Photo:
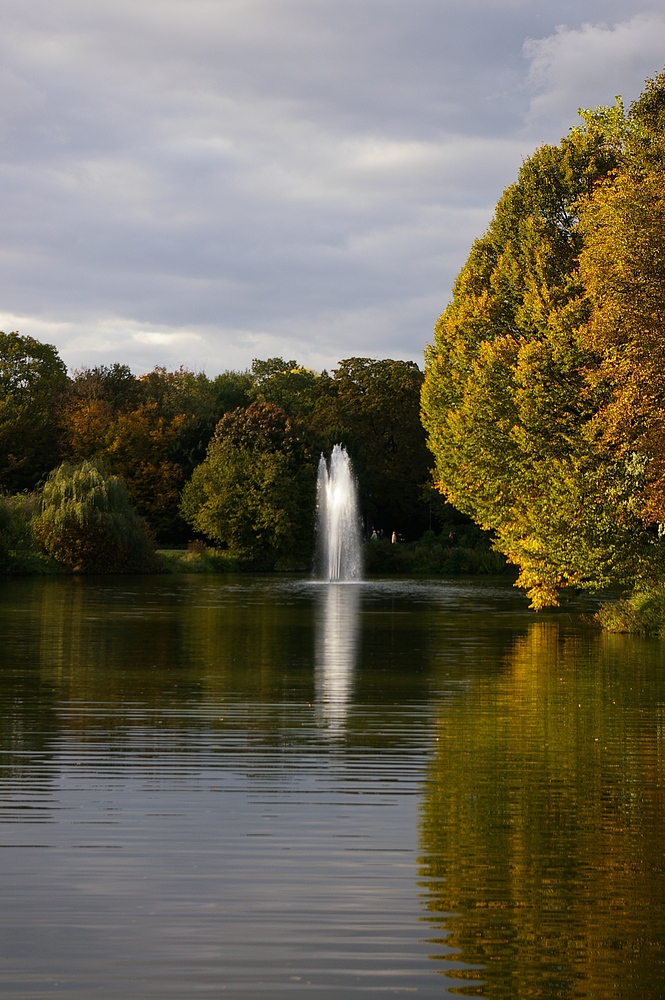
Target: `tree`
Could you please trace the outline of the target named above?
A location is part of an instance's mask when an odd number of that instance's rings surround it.
[[[281,358],[271,358],[265,361],[254,359],[250,368],[256,399],[280,406],[291,415],[304,419],[310,418],[322,383],[328,381],[327,373],[318,374],[300,365],[294,360],[285,361]]]
[[[109,475],[99,462],[85,461],[75,466],[65,463],[51,473],[45,485],[41,513],[35,528],[35,534],[47,554],[73,572],[92,573],[143,571],[151,566],[152,546],[143,522],[130,503],[123,481],[118,477]]]
[[[137,379],[126,366],[116,364],[78,371],[63,401],[60,420],[64,452],[73,459],[99,458],[109,470],[123,478],[132,501],[160,539],[176,541],[189,532],[178,513],[182,485],[203,458],[217,422],[225,411],[249,402],[250,378],[247,374],[225,373],[212,381],[203,373],[196,374],[182,367],[173,373],[159,367]]]
[[[359,480],[363,513],[378,527],[418,536],[428,525],[428,507],[422,493],[430,480],[431,460],[420,418],[420,393],[423,377],[416,363],[389,359],[350,358],[340,362],[331,377],[321,378],[311,420],[312,425],[321,435],[330,449],[338,441],[348,446]]]
[[[198,531],[217,543],[225,545],[246,562],[265,569],[307,568],[311,563],[314,527],[316,460],[318,456],[317,443],[304,423],[274,404],[255,402],[246,409],[239,409],[223,417],[217,427],[204,462],[196,468],[183,493],[181,509],[184,518]]]
[[[519,584],[527,588],[534,608],[557,603],[559,591],[565,586],[599,587],[613,581],[633,582],[654,560],[654,542],[631,502],[639,470],[599,447],[594,422],[607,392],[598,351],[586,332],[593,309],[578,268],[585,230],[578,218],[594,200],[597,187],[624,166],[629,129],[620,102],[613,108],[584,113],[584,125],[571,131],[558,147],[544,146],[523,164],[517,182],[505,191],[487,233],[477,241],[456,281],[452,301],[437,324],[434,343],[427,351],[422,403],[423,419],[436,461],[436,479],[448,500],[495,534],[495,546],[520,568]]]
[[[633,470],[632,508],[647,525],[665,524],[665,281],[665,73],[648,83],[645,92],[632,109],[624,168],[610,175],[585,206],[579,227],[585,241],[580,256],[580,273],[591,309],[586,335],[587,343],[600,357],[598,381],[605,389],[593,427],[599,447]]]
[[[168,538],[178,531],[180,493],[184,479],[182,467],[177,460],[181,439],[186,433],[194,418],[185,414],[179,414],[170,419],[160,415],[155,403],[142,403],[135,409],[125,413],[120,413],[110,426],[103,440],[103,448],[98,453],[110,471],[122,477],[132,502],[140,515],[144,517],[158,537]]]
[[[58,435],[55,414],[59,395],[68,384],[66,369],[53,345],[43,344],[28,336],[20,336],[18,332],[0,333],[0,487],[12,492],[33,488],[59,461]]]
[[[33,529],[33,523],[35,516],[41,505],[41,499],[38,493],[27,494],[23,493],[16,495],[0,494],[0,571],[10,571],[16,567],[16,557],[24,556],[32,551],[34,542]]]
[[[98,454],[103,447],[104,439],[113,421],[119,413],[134,407],[139,402],[139,384],[127,365],[116,364],[109,366],[99,366],[76,371],[73,379],[64,393],[59,406],[59,419],[63,452],[70,458],[80,461]]]

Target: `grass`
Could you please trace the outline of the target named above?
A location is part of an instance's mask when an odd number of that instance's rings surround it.
[[[40,576],[45,575],[61,575],[67,572],[64,568],[44,553],[34,549],[10,550],[0,569],[0,574]]]
[[[155,554],[158,572],[174,573],[215,574],[233,572],[237,572],[241,567],[238,559],[229,553],[205,546],[203,543],[193,542],[185,549],[159,549]]]

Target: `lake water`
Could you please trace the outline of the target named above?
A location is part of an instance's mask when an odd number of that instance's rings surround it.
[[[156,998],[372,995],[520,997],[661,998],[665,992],[665,641],[599,634],[576,610],[536,617],[523,596],[505,584],[373,582],[332,588],[305,580],[241,577],[16,580],[0,583],[0,886],[0,994],[4,998]]]

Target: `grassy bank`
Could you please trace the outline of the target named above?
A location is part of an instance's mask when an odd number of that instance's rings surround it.
[[[660,585],[647,590],[637,591],[628,598],[615,602],[604,604],[597,614],[596,618],[605,631],[616,633],[636,633],[656,635],[665,635],[665,586]]]
[[[229,553],[208,547],[201,543],[194,542],[185,549],[159,549],[155,554],[157,572],[168,573],[183,573],[214,574],[240,571],[242,567],[239,560]]]

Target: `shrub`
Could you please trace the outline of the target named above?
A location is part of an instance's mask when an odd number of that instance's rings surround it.
[[[44,487],[41,515],[35,524],[35,534],[47,554],[73,572],[92,573],[144,571],[152,568],[153,546],[143,522],[130,503],[124,483],[118,476],[108,476],[101,462],[85,461],[79,465],[63,464],[51,473]]]
[[[628,598],[615,602],[609,602],[602,605],[596,617],[605,631],[617,633],[630,633],[665,634],[665,588],[661,585],[648,590],[636,591]]]
[[[365,569],[370,574],[408,574],[416,576],[496,575],[514,572],[507,565],[504,555],[491,549],[489,536],[474,525],[455,525],[453,540],[445,530],[438,538],[433,531],[428,531],[417,541],[404,544],[393,544],[387,539],[369,541],[365,547]]]
[[[40,503],[39,495],[35,493],[13,495],[0,494],[0,571],[13,570],[21,557],[32,551],[34,542],[33,521],[39,509]]]

